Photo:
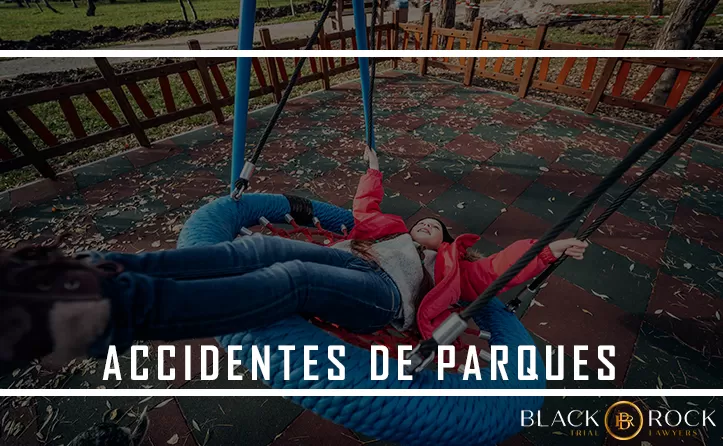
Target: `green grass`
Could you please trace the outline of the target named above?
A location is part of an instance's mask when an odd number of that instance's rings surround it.
[[[36,8],[20,8],[15,4],[0,3],[0,16],[2,23],[1,38],[7,40],[28,40],[37,35],[46,34],[54,30],[72,29],[87,30],[100,25],[121,27],[168,20],[182,20],[181,8],[176,0],[151,0],[143,4],[136,0],[118,0],[114,5],[106,2],[98,3],[95,17],[86,17],[85,12],[86,3],[82,0],[78,0],[79,8],[75,9],[69,1],[50,2],[60,13],[56,14],[44,8],[42,13]],[[194,5],[200,19],[205,20],[238,17],[239,0],[195,0]],[[286,0],[260,0],[256,3],[259,8],[270,6],[285,6],[290,3]],[[283,19],[286,21],[292,21],[309,19],[308,14],[303,14]],[[306,1],[298,1],[294,4],[304,3]],[[280,22],[277,20],[264,23]],[[190,15],[190,10],[186,8]]]
[[[582,4],[569,6],[575,13],[592,14],[636,15],[644,15],[649,13],[650,1],[628,1],[605,2]],[[675,1],[665,0],[663,14],[670,15],[678,4]],[[710,18],[707,23],[707,26],[723,26],[723,18],[719,17],[715,18]],[[723,13],[723,3],[714,9],[716,13]],[[656,20],[662,26],[665,20]]]
[[[612,14],[627,15],[632,15],[649,14],[650,1],[631,1],[626,1],[606,2],[582,4],[569,6],[576,13]],[[671,14],[678,2],[666,0],[664,2],[664,15]]]

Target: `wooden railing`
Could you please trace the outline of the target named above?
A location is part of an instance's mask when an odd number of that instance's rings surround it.
[[[219,124],[226,119],[223,108],[234,103],[233,90],[223,75],[232,76],[235,59],[227,56],[194,59],[121,74],[116,72],[105,58],[95,59],[102,78],[22,94],[0,99],[0,138],[0,173],[32,165],[44,176],[54,178],[56,173],[47,160],[132,134],[141,146],[151,147],[146,130],[196,115],[210,112]],[[479,18],[471,31],[433,28],[431,14],[426,14],[422,24],[399,23],[398,12],[393,22],[377,26],[374,47],[378,49],[448,49],[451,55],[441,58],[410,57],[401,60],[417,64],[420,75],[427,75],[430,69],[443,70],[463,75],[463,84],[470,85],[476,77],[515,85],[519,97],[525,98],[531,90],[540,90],[587,99],[585,111],[592,114],[600,103],[665,116],[696,88],[721,60],[608,58],[462,58],[454,56],[453,49],[595,49],[591,47],[553,42],[546,39],[547,27],[539,26],[534,38],[482,32],[482,22]],[[267,58],[253,58],[250,98],[268,95],[278,102],[298,59]],[[360,68],[356,58],[317,57],[309,59],[296,84],[320,81],[322,88],[329,89],[333,76]],[[357,49],[355,30],[322,34],[315,49]],[[665,104],[655,104],[648,99],[668,68],[676,70],[676,79]],[[267,29],[260,29],[261,43],[264,49],[298,49],[306,46],[306,38],[274,43]],[[65,119],[45,123],[33,111],[33,107],[56,107]],[[613,45],[613,49],[624,49],[629,35],[620,33]],[[706,124],[723,127],[723,117],[719,110]],[[152,107],[149,95],[161,96],[163,107]],[[633,70],[650,70],[646,76],[631,76]],[[190,49],[199,49],[198,42],[190,41]],[[84,109],[77,107],[78,101],[86,101]],[[12,146],[3,145],[3,141],[10,141]],[[395,68],[399,59],[393,59]]]
[[[223,108],[234,103],[233,91],[224,78],[223,69],[236,63],[233,57],[210,57],[183,61],[121,74],[117,73],[105,58],[94,59],[103,78],[13,96],[0,99],[0,174],[32,165],[45,177],[54,178],[56,173],[47,160],[132,134],[141,146],[151,148],[151,143],[146,130],[204,113],[212,113],[217,124],[226,121]],[[250,99],[272,94],[277,103],[292,71],[291,61],[278,58],[253,58]],[[310,68],[302,72],[296,84],[321,81],[323,88],[330,89],[330,77],[358,69],[358,64],[345,59],[313,58],[305,65]],[[262,46],[275,49],[296,49],[306,46],[306,39],[272,43],[268,29],[261,29]],[[57,107],[65,119],[45,123],[33,112],[32,107]],[[324,35],[318,48],[331,48],[345,45],[349,32]],[[395,25],[387,24],[378,27],[379,43],[390,44],[389,36]],[[163,109],[154,109],[148,95],[161,94]],[[183,90],[174,92],[171,80],[175,76],[179,77]],[[78,101],[87,101],[83,114],[79,113]],[[192,40],[189,44],[190,49],[200,49],[198,42]],[[8,140],[15,146],[15,150],[3,144],[2,140]]]

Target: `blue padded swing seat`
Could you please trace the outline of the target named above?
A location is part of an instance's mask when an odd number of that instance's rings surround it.
[[[390,359],[388,380],[371,381],[370,352],[345,342],[297,315],[265,327],[219,336],[218,341],[225,348],[234,345],[269,345],[271,349],[271,379],[265,383],[278,389],[392,389],[396,390],[419,389],[541,389],[546,386],[541,356],[536,352],[538,381],[517,381],[517,346],[534,346],[534,342],[515,315],[509,312],[499,300],[494,299],[473,319],[479,327],[490,332],[490,345],[506,345],[510,348],[507,369],[510,380],[491,380],[489,368],[482,369],[482,381],[472,376],[466,382],[460,374],[447,373],[444,380],[438,380],[437,371],[423,370],[410,381],[397,379],[397,360]],[[294,402],[336,423],[377,439],[408,445],[494,445],[521,431],[520,415],[522,410],[536,411],[542,407],[543,397],[303,397],[290,397]],[[235,240],[242,228],[255,226],[262,216],[272,223],[285,223],[284,216],[292,211],[286,196],[271,194],[245,194],[238,202],[225,196],[203,206],[189,218],[179,237],[178,247],[206,246]],[[311,359],[317,361],[319,381],[303,381],[303,354],[291,354],[291,380],[283,380],[283,354],[278,349],[278,345],[319,345],[319,350],[312,352]],[[312,199],[313,212],[325,230],[340,233],[342,225],[352,229],[354,222],[351,211]],[[346,344],[346,356],[342,358],[347,378],[342,381],[329,381],[324,370],[337,368],[328,359],[326,346]],[[247,347],[236,355],[246,367],[251,365],[251,349]]]

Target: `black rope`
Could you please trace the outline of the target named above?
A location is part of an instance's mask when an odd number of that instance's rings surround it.
[[[302,225],[309,225],[313,224],[313,206],[312,201],[306,198],[288,194],[283,194],[288,201],[290,206],[290,210],[289,214],[293,217],[296,222]]]
[[[685,128],[662,154],[632,183],[606,208],[604,212],[595,219],[577,238],[584,241],[591,236],[612,214],[618,210],[627,199],[631,196],[675,154],[692,136],[723,104],[723,92],[714,98]],[[563,255],[557,261],[550,265],[529,284],[528,289],[537,290],[565,260],[567,256]],[[513,301],[509,304],[518,303]]]
[[[297,81],[307,58],[302,56],[297,64],[291,77],[290,77],[281,99],[277,105],[272,116],[267,125],[257,144],[251,160],[251,164],[256,164],[261,153],[284,108]],[[321,31],[335,1],[336,0],[328,0],[320,19],[316,24],[314,29],[303,51],[309,51],[318,40],[318,36]],[[238,189],[248,187],[248,181],[239,177],[234,186]]]
[[[672,112],[660,126],[647,135],[645,139],[634,146],[626,157],[586,196],[580,201],[553,227],[534,243],[532,247],[501,275],[472,303],[465,310],[460,313],[461,317],[467,320],[480,310],[493,298],[537,256],[546,246],[557,238],[567,227],[578,219],[588,207],[599,199],[602,194],[618,181],[623,174],[649,150],[680,124],[687,117],[692,114],[709,95],[723,78],[723,65],[720,65],[715,71],[693,94],[688,100]],[[430,342],[424,349],[428,349],[435,342]]]
[[[374,132],[373,109],[373,102],[376,71],[376,58],[372,57],[370,73],[370,87],[368,100],[369,108],[369,122],[367,130],[367,142],[370,147],[374,147]],[[372,0],[372,11],[370,32],[371,36],[370,49],[376,49],[376,35],[375,26],[377,19],[377,15],[378,13],[377,8],[379,0]]]

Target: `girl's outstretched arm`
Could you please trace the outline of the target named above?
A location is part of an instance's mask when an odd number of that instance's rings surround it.
[[[369,160],[369,169],[366,174],[361,177],[353,203],[353,212],[355,220],[360,221],[371,214],[381,213],[380,206],[384,193],[382,183],[382,174],[379,169],[379,165],[377,156],[375,152],[367,148],[363,158]]]
[[[463,284],[462,289],[462,300],[474,300],[495,280],[522,256],[536,240],[532,239],[516,241],[501,251],[488,257],[472,262],[462,261]],[[513,279],[507,285],[502,292],[521,284],[533,278],[544,270],[547,266],[555,261],[564,253],[580,261],[588,244],[576,239],[557,240],[549,245]]]

